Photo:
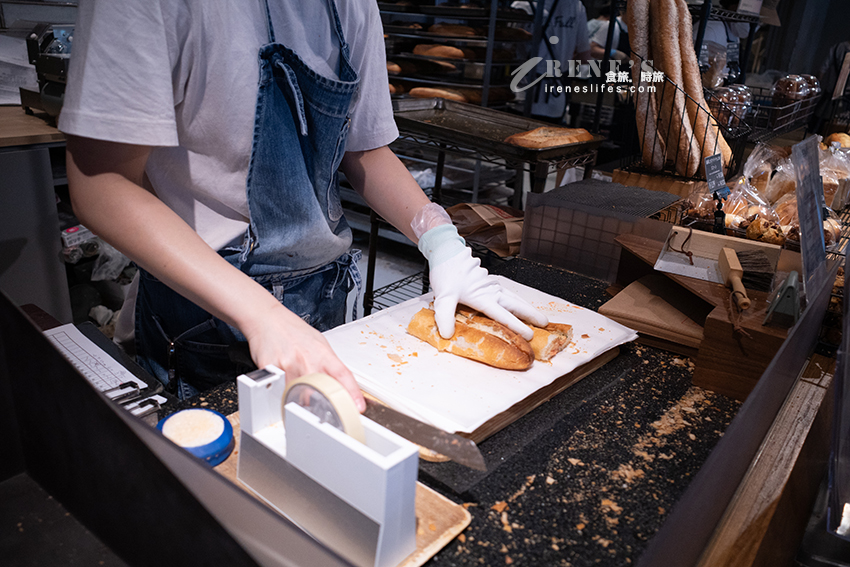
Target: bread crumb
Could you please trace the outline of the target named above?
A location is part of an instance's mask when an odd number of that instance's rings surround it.
[[[568,463],[569,461],[571,465],[576,466],[582,465],[584,464],[581,460],[574,458],[568,458]]]
[[[429,526],[428,526],[430,531],[436,531],[436,526],[433,522],[429,522]]]
[[[584,529],[587,526],[583,523],[580,523],[576,525],[576,529],[580,531]]]
[[[458,539],[461,543],[465,543],[466,541],[466,536],[462,533],[458,535]]]
[[[550,485],[555,483],[556,482],[555,479],[550,476],[547,476],[546,479],[546,483]]]

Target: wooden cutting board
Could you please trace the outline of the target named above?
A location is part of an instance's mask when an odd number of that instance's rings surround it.
[[[417,534],[416,539],[417,549],[401,563],[398,567],[420,567],[465,529],[471,523],[471,514],[462,506],[455,503],[417,481],[416,500]],[[238,480],[237,473],[240,433],[240,421],[238,411],[227,416],[233,428],[236,443],[232,453],[224,462],[215,467],[215,470],[266,505],[256,494]]]

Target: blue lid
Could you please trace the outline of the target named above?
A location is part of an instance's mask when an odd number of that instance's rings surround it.
[[[156,428],[163,432],[163,427],[166,422],[176,416],[185,412],[201,411],[211,413],[223,422],[223,430],[219,436],[214,440],[204,445],[183,447],[186,451],[210,464],[211,466],[215,466],[223,462],[231,453],[235,444],[232,425],[223,415],[213,410],[202,408],[193,408],[177,412],[159,421]]]

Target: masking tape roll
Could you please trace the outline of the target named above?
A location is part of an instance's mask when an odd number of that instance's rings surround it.
[[[288,384],[284,392],[281,409],[285,417],[284,406],[290,402],[295,402],[320,417],[322,421],[327,422],[336,427],[355,439],[365,444],[365,434],[359,413],[352,398],[339,381],[326,374],[320,373],[313,373],[301,377]]]

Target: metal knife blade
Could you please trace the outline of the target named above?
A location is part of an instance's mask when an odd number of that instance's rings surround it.
[[[412,442],[441,454],[460,464],[477,470],[486,471],[486,465],[480,451],[472,440],[441,430],[390,408],[366,397],[366,409],[363,415],[388,429]]]

